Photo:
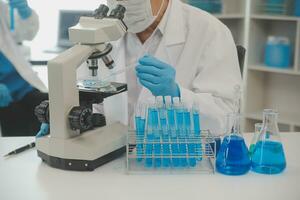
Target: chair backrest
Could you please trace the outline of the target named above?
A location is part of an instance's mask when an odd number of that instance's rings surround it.
[[[245,62],[246,50],[243,46],[239,45],[237,45],[237,49],[239,64],[241,73],[243,76],[244,62]]]

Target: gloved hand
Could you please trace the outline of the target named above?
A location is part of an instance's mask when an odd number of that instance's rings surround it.
[[[40,131],[37,133],[36,138],[44,137],[45,136],[49,134],[49,124],[46,123],[42,123],[41,128],[40,126]]]
[[[12,96],[11,98],[10,92],[6,85],[2,84],[0,84],[0,108],[7,107],[12,101]]]
[[[20,15],[22,19],[26,19],[31,16],[32,12],[31,8],[28,5],[27,0],[9,0],[9,4],[12,8],[16,8],[18,10],[19,14]]]
[[[180,91],[178,86],[175,80],[176,71],[173,67],[153,57],[148,55],[146,55],[139,60],[139,64],[136,68],[136,73],[139,80],[142,85],[151,91],[154,96],[166,96],[179,97],[180,95]]]

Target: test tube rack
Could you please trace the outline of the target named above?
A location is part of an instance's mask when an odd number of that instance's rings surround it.
[[[214,149],[216,149],[216,144],[215,139],[208,130],[202,130],[199,136],[195,136],[173,140],[169,137],[167,140],[161,137],[159,139],[143,137],[144,138],[136,138],[138,137],[135,131],[128,131],[127,138],[127,174],[142,174],[146,173],[155,174],[196,174],[200,173],[211,174],[215,173],[215,159],[216,157]]]

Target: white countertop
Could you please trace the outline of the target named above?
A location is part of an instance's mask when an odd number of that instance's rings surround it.
[[[160,199],[167,200],[187,200],[191,199],[200,200],[221,200],[225,199],[238,200],[300,200],[300,133],[282,133],[282,138],[285,149],[287,161],[287,168],[282,174],[276,175],[262,175],[251,172],[246,175],[235,177],[218,174],[180,175],[127,175],[125,172],[125,156],[107,164],[99,168],[92,172],[77,172],[65,171],[49,167],[38,158],[34,149],[6,159],[1,156],[14,149],[31,142],[33,138],[0,138],[0,200],[13,200],[17,199],[24,200],[78,200],[92,199],[111,200],[125,200],[129,199],[134,200],[156,200]],[[252,135],[245,134],[247,142]]]

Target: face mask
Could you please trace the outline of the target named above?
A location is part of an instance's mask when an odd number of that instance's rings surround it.
[[[124,21],[128,28],[128,32],[134,33],[138,33],[143,31],[149,27],[155,20],[158,17],[153,15],[152,11],[151,0],[108,0],[108,6],[112,8],[114,7],[118,4],[122,5],[126,8],[126,12],[125,16]],[[163,0],[161,4],[161,6],[157,14],[158,16],[161,11],[163,7],[164,3],[165,0]]]

